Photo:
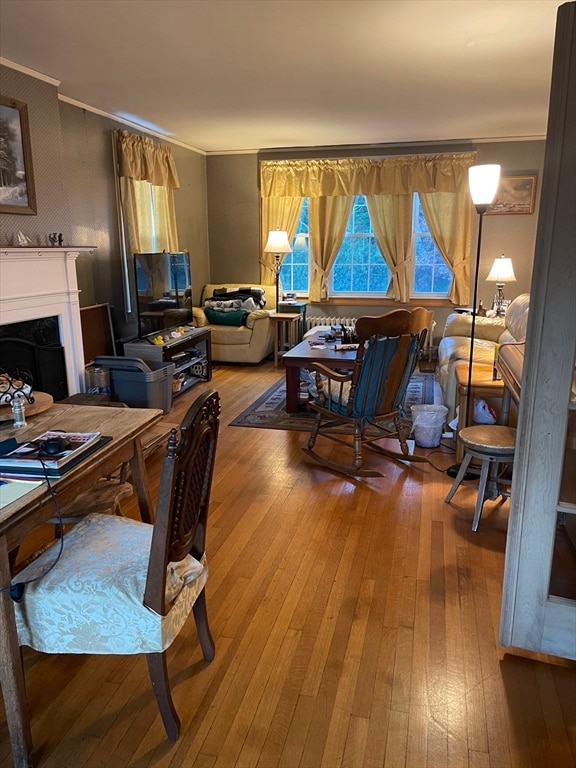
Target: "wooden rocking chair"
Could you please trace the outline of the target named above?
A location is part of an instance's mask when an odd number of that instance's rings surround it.
[[[307,406],[317,414],[313,424],[305,453],[322,465],[345,475],[377,477],[384,476],[379,471],[362,469],[362,445],[386,457],[402,461],[427,462],[427,458],[410,454],[407,442],[407,431],[401,419],[406,390],[431,323],[431,312],[420,308],[412,313],[406,310],[396,310],[384,316],[359,318],[356,323],[356,333],[359,346],[351,373],[340,373],[315,362],[310,368],[317,373],[318,397]],[[320,454],[314,448],[319,435],[353,449],[353,465],[334,463]],[[385,438],[399,440],[399,451],[390,450],[377,442]]]

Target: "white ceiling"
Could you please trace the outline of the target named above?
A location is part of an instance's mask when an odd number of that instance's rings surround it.
[[[0,55],[4,59],[61,81],[59,95],[122,118],[203,152],[247,151],[265,148],[369,144],[467,139],[501,139],[544,136],[546,126],[557,0],[0,0]]]

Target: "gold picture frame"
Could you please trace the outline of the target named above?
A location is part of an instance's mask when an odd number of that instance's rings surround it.
[[[514,174],[501,176],[499,185],[494,202],[486,211],[486,215],[529,215],[534,213],[537,174]]]
[[[37,214],[27,107],[25,103],[0,95],[0,213],[17,214]]]

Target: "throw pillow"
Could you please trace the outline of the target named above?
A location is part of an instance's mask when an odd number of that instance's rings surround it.
[[[245,320],[249,313],[245,310],[229,311],[222,311],[206,307],[204,311],[208,320],[211,324],[220,325],[241,326],[245,324]]]
[[[203,327],[207,325],[208,321],[205,313],[203,309],[198,307],[192,307],[192,314],[196,327]]]

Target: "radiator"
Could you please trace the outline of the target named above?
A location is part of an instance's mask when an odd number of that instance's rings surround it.
[[[306,317],[306,331],[316,326],[337,326],[342,325],[354,328],[357,317],[313,317]]]

